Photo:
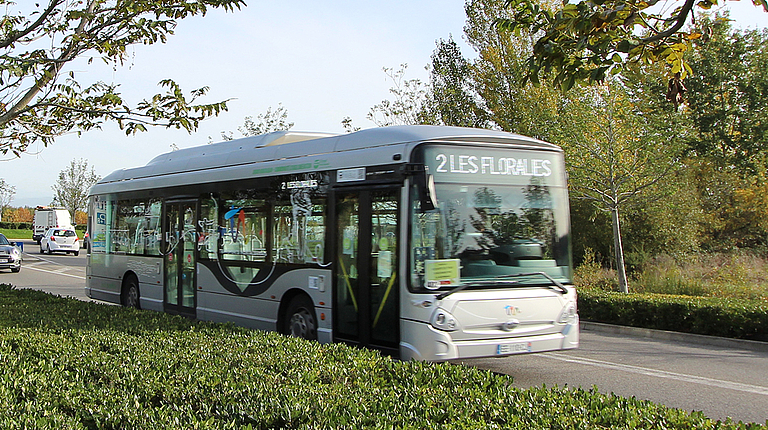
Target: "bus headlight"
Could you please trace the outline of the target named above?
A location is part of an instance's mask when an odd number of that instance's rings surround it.
[[[433,314],[431,321],[431,325],[437,329],[444,331],[454,331],[458,329],[458,324],[455,318],[448,312],[441,308],[438,308]]]
[[[560,315],[558,322],[562,324],[571,323],[576,319],[577,313],[577,304],[573,301],[569,301],[566,305]]]

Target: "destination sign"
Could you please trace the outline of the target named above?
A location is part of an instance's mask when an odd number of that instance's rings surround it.
[[[528,185],[532,183],[543,185],[562,185],[565,181],[562,157],[562,153],[547,151],[537,151],[499,148],[432,145],[423,147],[425,162],[437,182],[478,183]]]
[[[475,155],[459,155],[453,154],[439,153],[434,157],[438,164],[435,170],[436,173],[480,174],[501,175],[532,176],[550,176],[552,173],[551,164],[551,160],[541,159],[512,158],[488,156],[479,157]]]

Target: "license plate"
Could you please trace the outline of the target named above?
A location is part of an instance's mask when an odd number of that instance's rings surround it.
[[[497,355],[505,355],[510,354],[532,352],[532,342],[520,342],[518,343],[501,344],[497,346]]]
[[[0,258],[0,263],[7,263],[9,260],[6,258]]]

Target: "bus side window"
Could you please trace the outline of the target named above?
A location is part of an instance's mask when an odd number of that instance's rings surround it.
[[[307,220],[307,226],[306,243],[307,249],[305,257],[305,262],[322,264],[324,255],[325,231],[325,213],[326,209],[325,198],[313,205],[311,214]]]
[[[159,234],[159,223],[162,206],[162,201],[158,199],[146,200],[121,200],[117,202],[114,221],[111,229],[112,237],[112,251],[133,255],[160,255]]]
[[[276,262],[281,263],[293,263],[298,253],[298,241],[296,235],[298,231],[298,224],[294,218],[292,208],[289,202],[282,201],[275,204],[273,213],[274,217],[273,248],[273,255]]]
[[[162,209],[162,201],[159,199],[150,199],[149,203],[146,207],[144,215],[144,226],[143,236],[145,245],[145,255],[160,255],[161,229],[160,224]]]
[[[308,189],[292,189],[290,193],[290,199],[276,202],[274,209],[274,251],[275,261],[281,263],[307,264],[312,263],[319,264],[323,263],[325,227],[325,215],[326,201],[324,197],[311,197]]]
[[[218,231],[222,236],[221,254],[223,259],[230,260],[256,262],[264,262],[267,258],[265,234],[266,228],[266,202],[261,199],[232,199],[224,201],[223,207],[219,210],[224,213],[219,216],[219,224]]]
[[[199,220],[200,240],[198,244],[200,258],[213,260],[217,259],[219,232],[218,207],[217,202],[210,198],[203,198],[201,201],[201,211]]]

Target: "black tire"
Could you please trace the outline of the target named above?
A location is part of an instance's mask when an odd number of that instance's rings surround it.
[[[140,310],[140,292],[139,288],[138,281],[135,276],[130,276],[126,278],[123,288],[122,297],[122,305],[126,307],[132,307]]]
[[[79,255],[79,251],[74,251],[73,254],[74,256],[78,256]]]
[[[44,254],[44,250],[41,244],[40,243],[40,248],[39,250],[40,254]]]
[[[283,333],[287,335],[298,337],[310,340],[317,340],[317,320],[313,303],[306,295],[299,295],[291,300],[286,310],[283,322],[284,322]]]
[[[20,272],[21,268],[21,266],[17,267],[19,268],[11,268],[11,272],[13,273],[17,273]]]

